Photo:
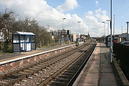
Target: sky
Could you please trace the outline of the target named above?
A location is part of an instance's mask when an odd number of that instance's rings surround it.
[[[9,10],[14,12],[17,19],[23,19],[27,17],[37,20],[38,23],[42,26],[49,27],[49,29],[54,30],[63,29],[67,29],[71,30],[72,33],[88,34],[88,32],[91,36],[98,37],[96,36],[101,36],[109,34],[109,22],[105,20],[109,20],[110,18],[110,0],[0,0],[0,12],[4,12],[5,9]],[[129,21],[129,4],[128,6],[129,0],[113,0],[113,15],[115,15],[115,33],[118,34],[126,31],[126,22]],[[105,22],[105,26],[104,23],[101,22]]]

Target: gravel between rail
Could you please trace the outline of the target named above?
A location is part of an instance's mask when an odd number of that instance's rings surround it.
[[[67,51],[59,55],[54,56],[45,60],[43,60],[37,63],[35,63],[24,68],[25,67],[21,68],[20,68],[15,71],[14,71],[2,76],[0,80],[0,86],[42,86],[46,85],[52,80],[54,75],[56,75],[57,71],[59,73],[60,71],[60,73],[67,68],[74,62],[79,58],[82,53],[83,52],[79,52],[84,49],[85,50],[86,50],[91,46],[91,42],[88,42],[81,46],[69,51]]]

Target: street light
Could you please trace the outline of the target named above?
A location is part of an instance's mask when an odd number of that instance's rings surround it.
[[[113,52],[113,44],[112,40],[113,42],[112,33],[112,0],[110,0],[110,33],[111,41],[110,39],[111,44],[110,45],[110,54],[111,62],[112,64],[113,56],[112,58]]]
[[[111,34],[109,33],[110,31],[110,23],[109,25],[110,21],[111,20],[106,20],[108,23],[108,34]]]
[[[115,15],[113,15],[114,19],[113,20],[113,37],[115,34]]]
[[[104,37],[103,41],[105,44],[105,22],[101,22],[104,24]]]
[[[105,29],[105,22],[101,22],[104,24],[104,38],[105,36],[105,32],[106,34]]]
[[[121,34],[123,34],[123,26],[121,26]]]
[[[66,18],[62,18],[63,22],[64,25],[65,23]],[[64,27],[66,26],[62,25],[62,29],[66,28]]]
[[[81,21],[77,21],[77,23],[81,23]]]
[[[61,44],[64,43],[64,34],[62,34],[62,32],[65,28],[66,27],[62,25],[61,37]],[[65,24],[64,20],[66,20],[66,18],[62,18],[63,22],[63,24]]]
[[[64,20],[67,18],[62,18]]]
[[[129,22],[125,22],[127,23],[127,41],[128,39],[128,26]]]
[[[80,29],[80,25],[81,21],[77,21],[78,25],[79,23],[79,27]]]

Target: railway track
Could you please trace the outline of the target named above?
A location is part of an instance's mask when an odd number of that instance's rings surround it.
[[[48,84],[50,84],[51,81],[54,79],[55,76],[59,75],[60,73],[62,74],[64,70],[66,70],[67,68],[71,67],[71,64],[73,64],[76,63],[76,61],[78,61],[78,60],[80,57],[83,57],[82,55],[86,52],[85,50],[90,49],[91,46],[91,44],[87,43],[86,44],[74,49],[75,50],[67,51],[61,54],[56,56],[54,56],[48,59],[44,60],[37,63],[32,64],[26,67],[20,68],[12,72],[10,72],[11,73],[5,74],[5,75],[1,76],[1,79],[0,79],[0,86],[43,86]],[[84,49],[84,51],[81,51],[82,49]],[[85,49],[83,47],[85,47]],[[85,46],[86,46],[86,47]],[[93,47],[93,46],[92,46]],[[81,52],[80,51],[81,51]]]
[[[93,51],[95,47],[95,44],[92,45],[94,46],[90,46],[86,51],[85,48],[82,54],[81,54],[79,59],[74,62],[73,65],[72,65],[65,70],[62,74],[58,74],[56,78],[52,79],[54,80],[50,82],[49,85],[50,86],[72,86],[72,85],[78,76],[85,65]],[[43,86],[42,84],[41,86]]]

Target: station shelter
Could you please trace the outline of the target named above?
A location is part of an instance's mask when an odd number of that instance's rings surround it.
[[[36,37],[34,33],[30,32],[18,32],[14,33],[12,37],[13,37],[13,51],[16,52],[24,52],[34,50],[36,49],[36,45],[35,40]]]

